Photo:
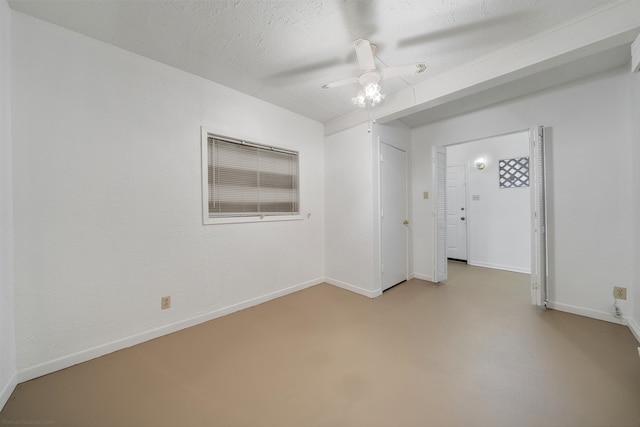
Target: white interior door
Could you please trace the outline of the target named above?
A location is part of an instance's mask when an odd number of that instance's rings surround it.
[[[545,169],[544,130],[542,126],[534,126],[530,131],[530,174],[531,196],[531,245],[532,262],[531,269],[531,288],[532,304],[544,307],[547,301],[547,259],[546,212]]]
[[[434,221],[434,282],[437,283],[446,280],[448,276],[448,271],[446,249],[446,147],[434,147],[432,152],[434,196],[435,204],[433,213]]]
[[[380,143],[381,157],[380,177],[381,183],[381,282],[383,291],[408,279],[408,232],[407,199],[407,181],[406,152],[384,143]]]
[[[447,250],[447,258],[466,261],[467,259],[467,218],[466,195],[466,165],[453,165],[447,167],[446,196],[446,207],[447,229],[446,234]]]

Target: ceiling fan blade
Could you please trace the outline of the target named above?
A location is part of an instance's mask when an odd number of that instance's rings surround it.
[[[354,45],[360,69],[367,71],[376,69],[375,61],[374,58],[370,43],[368,40],[363,39],[359,39],[354,41]]]
[[[387,79],[389,78],[407,75],[418,74],[423,73],[426,69],[427,66],[426,63],[417,63],[409,65],[401,66],[388,67],[382,70],[382,74],[383,78]]]
[[[352,77],[344,79],[341,80],[326,84],[322,86],[323,89],[327,89],[345,85],[359,82],[358,77]]]

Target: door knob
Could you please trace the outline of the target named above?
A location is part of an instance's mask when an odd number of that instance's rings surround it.
[[[408,220],[404,220],[403,223],[403,225],[409,225],[409,221]]]
[[[465,217],[461,217],[460,219],[464,221],[465,219]]]

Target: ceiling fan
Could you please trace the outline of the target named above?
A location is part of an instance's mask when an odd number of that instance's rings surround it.
[[[325,89],[356,83],[360,83],[362,87],[357,96],[351,99],[355,104],[364,107],[368,105],[373,106],[380,102],[385,96],[380,92],[379,83],[384,79],[422,73],[426,70],[426,63],[422,62],[416,63],[410,65],[390,67],[385,68],[380,71],[377,70],[374,57],[377,51],[377,46],[364,39],[359,39],[354,41],[354,45],[357,57],[359,67],[363,72],[360,76],[356,76],[326,84],[322,86]]]

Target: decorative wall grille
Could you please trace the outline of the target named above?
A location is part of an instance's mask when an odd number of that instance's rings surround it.
[[[529,187],[529,157],[522,157],[518,158],[499,160],[499,180],[500,188],[508,188]]]

